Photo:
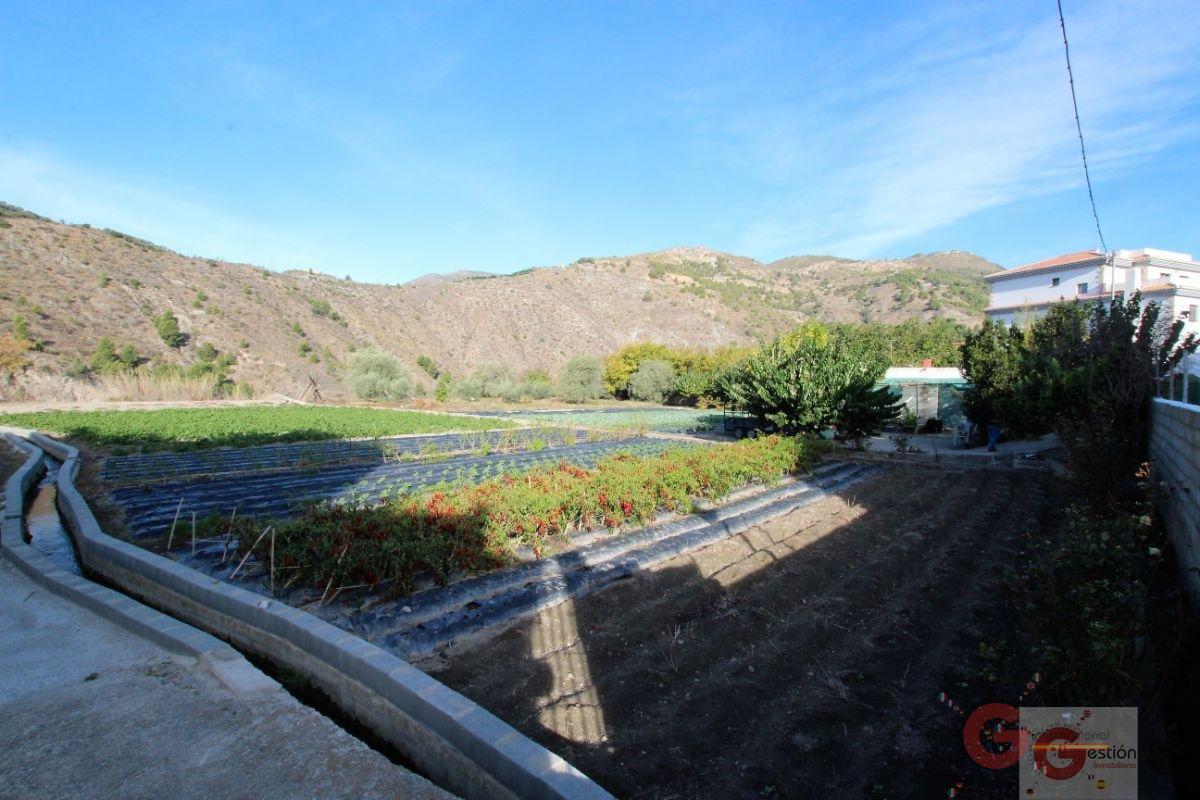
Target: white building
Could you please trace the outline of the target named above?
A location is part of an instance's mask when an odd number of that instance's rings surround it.
[[[991,288],[990,306],[984,311],[989,318],[1020,325],[1044,313],[1047,308],[1055,303],[1077,299],[1087,301],[1107,301],[1113,297],[1141,291],[1145,300],[1159,301],[1171,319],[1182,319],[1187,323],[1186,332],[1200,333],[1200,263],[1187,254],[1148,248],[1137,250],[1118,250],[1108,256],[1098,251],[1084,251],[1065,255],[1002,271],[985,277]]]

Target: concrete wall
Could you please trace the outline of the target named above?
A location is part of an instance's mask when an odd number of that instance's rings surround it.
[[[1194,609],[1200,612],[1200,504],[1200,407],[1157,398],[1153,403],[1150,453],[1158,480],[1165,484],[1161,508],[1178,556],[1182,582],[1188,590]]]
[[[1093,265],[1082,267],[1065,267],[1061,269],[997,279],[991,285],[990,307],[1005,307],[1073,299],[1077,294],[1077,284],[1087,282],[1089,292],[1095,292],[1101,284],[1099,267]],[[1060,278],[1060,286],[1053,286],[1053,278]],[[1118,269],[1118,279],[1123,281],[1124,275]]]
[[[76,543],[83,568],[157,608],[305,675],[334,699],[340,707],[397,748],[435,782],[471,800],[612,800],[612,796],[562,759],[527,738],[489,712],[394,655],[305,612],[223,582],[104,533],[73,482],[79,466],[77,449],[33,432],[28,439],[63,463],[59,473],[58,508]]]

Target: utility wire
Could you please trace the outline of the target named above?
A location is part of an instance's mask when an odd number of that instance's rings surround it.
[[[1107,253],[1107,248],[1099,220],[1091,182],[1075,89],[1069,51],[1069,46],[1061,0],[1057,0],[1058,11],[1063,38],[1065,56],[1074,114],[1080,145],[1083,167],[1087,189],[1097,233],[1100,241],[1102,252]]]

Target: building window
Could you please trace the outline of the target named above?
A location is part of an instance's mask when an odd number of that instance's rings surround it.
[[[1163,279],[1171,279],[1172,276],[1171,273],[1163,272],[1164,273],[1160,273],[1160,278]]]
[[[1200,305],[1194,304],[1190,304],[1188,312],[1188,321],[1195,323],[1200,322]]]
[[[1052,287],[1056,287],[1060,285],[1060,279],[1059,277],[1055,277],[1053,278],[1052,279]]]
[[[1082,282],[1077,285],[1077,295],[1084,295],[1088,293],[1089,285],[1087,282]]]

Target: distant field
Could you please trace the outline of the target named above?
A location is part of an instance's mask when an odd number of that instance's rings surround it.
[[[508,418],[531,422],[576,425],[596,428],[644,430],[666,432],[678,432],[720,430],[722,417],[719,411],[680,408],[676,409],[614,410],[573,411],[514,414]]]
[[[124,411],[55,411],[9,414],[0,414],[0,423],[55,432],[102,446],[139,450],[183,450],[355,437],[368,437],[512,427],[513,423],[503,419],[484,419],[385,409],[312,406],[232,406],[225,407]]]

